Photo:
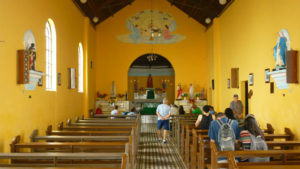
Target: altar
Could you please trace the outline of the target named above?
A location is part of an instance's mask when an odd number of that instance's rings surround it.
[[[146,91],[146,93],[144,94],[135,93],[133,103],[136,108],[140,110],[141,115],[155,115],[156,113],[157,106],[162,103],[163,99],[167,96],[166,95],[165,93],[160,93],[162,94],[155,93],[153,88],[147,88]]]

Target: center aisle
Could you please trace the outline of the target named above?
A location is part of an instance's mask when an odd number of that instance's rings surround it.
[[[177,152],[173,143],[168,140],[168,143],[165,144],[161,142],[158,142],[157,132],[156,128],[156,124],[142,124],[141,131],[140,143],[138,151],[138,159],[137,169],[186,169],[186,168],[183,161],[180,156]]]

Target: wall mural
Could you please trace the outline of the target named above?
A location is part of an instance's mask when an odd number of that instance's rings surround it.
[[[148,44],[166,44],[179,42],[187,37],[177,34],[172,34],[177,28],[176,22],[174,18],[171,14],[167,13],[157,10],[145,10],[141,11],[127,19],[126,28],[133,33],[116,36],[121,41],[127,43],[132,43],[137,44],[141,43]]]

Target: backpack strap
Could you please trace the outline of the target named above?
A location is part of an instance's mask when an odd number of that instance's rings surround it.
[[[229,126],[232,126],[233,122],[232,118],[231,120],[230,118],[228,121]]]
[[[223,123],[219,118],[218,120],[216,120],[220,127],[224,124]]]

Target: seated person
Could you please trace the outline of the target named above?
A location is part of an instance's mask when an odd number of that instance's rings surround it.
[[[182,105],[180,105],[178,111],[179,111],[179,115],[185,115],[185,113],[184,109]]]
[[[202,114],[202,112],[200,108],[198,107],[197,106],[197,105],[193,103],[192,107],[191,108],[191,113],[194,114],[198,115]]]
[[[215,118],[215,116],[211,114],[210,113],[210,107],[209,105],[205,105],[203,108],[203,112],[202,115],[199,115],[197,120],[195,124],[196,129],[200,124],[200,127],[198,127],[202,130],[208,130],[209,128],[209,126],[212,120],[213,121]]]
[[[133,107],[129,113],[126,115],[130,116],[137,115],[137,112],[135,107]],[[136,117],[126,117],[126,119],[136,119]]]
[[[225,115],[224,113],[218,113],[216,117],[217,120],[212,121],[210,124],[208,135],[210,139],[211,142],[215,143],[219,151],[234,150],[235,150],[235,143],[239,141],[238,140],[240,135],[240,133],[237,121],[236,120],[228,119]],[[223,163],[227,162],[227,159],[225,158],[219,158],[218,161],[219,163]],[[219,137],[219,131],[221,135],[229,137],[233,137],[232,138],[228,140],[226,137],[220,138]],[[228,125],[231,127],[229,128],[227,128],[223,126]],[[223,131],[227,130],[228,135]]]
[[[215,114],[217,113],[214,111],[214,107],[212,106],[210,106],[210,114],[216,115]]]
[[[228,119],[236,120],[234,116],[234,114],[231,108],[226,108],[225,110],[225,114]]]
[[[241,131],[239,140],[242,145],[242,149],[245,150],[267,150],[268,148],[266,143],[264,140],[264,135],[263,131],[259,128],[258,124],[254,116],[255,115],[250,114],[248,115],[247,115],[245,119],[244,128],[246,130]],[[241,161],[244,162],[268,162],[270,158],[266,157],[252,157],[248,159],[246,158],[241,158]]]
[[[100,104],[96,110],[96,113],[94,114],[103,114],[101,105]]]
[[[114,107],[114,110],[111,111],[111,115],[119,115],[118,106],[116,104]],[[116,119],[116,117],[111,117],[111,119]]]
[[[171,106],[170,111],[171,115],[178,115],[178,108],[175,104],[171,104]]]

